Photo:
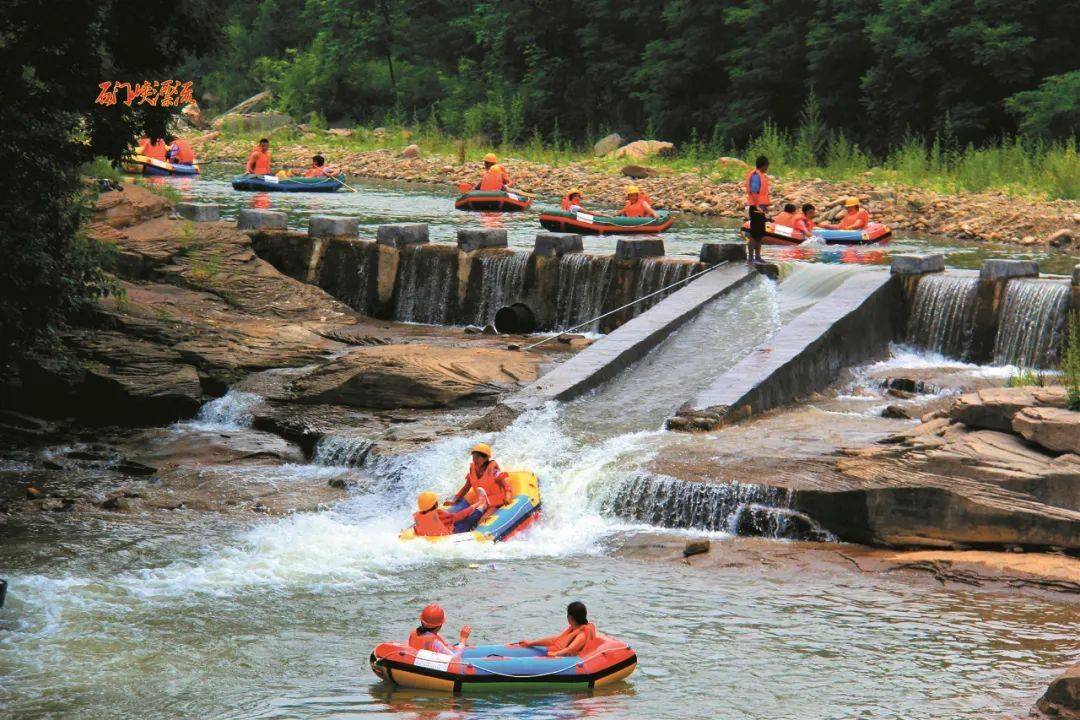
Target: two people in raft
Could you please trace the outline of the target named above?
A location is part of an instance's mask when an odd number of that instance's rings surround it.
[[[471,449],[471,461],[464,483],[454,496],[446,500],[446,505],[451,508],[464,500],[469,503],[457,511],[445,510],[440,507],[437,493],[430,491],[420,492],[417,502],[418,510],[414,514],[414,532],[419,536],[440,536],[469,531],[475,528],[487,511],[509,504],[514,498],[508,474],[502,471],[493,457],[492,448],[486,443],[479,443]]]
[[[137,153],[144,156],[161,161],[190,165],[195,164],[195,156],[193,148],[188,141],[169,133],[164,139],[160,137],[143,137],[139,139]]]
[[[765,225],[769,220],[768,216],[770,200],[770,179],[767,173],[769,162],[767,156],[761,155],[755,160],[755,167],[748,172],[744,182],[750,230],[750,239],[748,257],[749,262],[761,262],[761,245],[766,232]],[[814,206],[809,203],[804,204],[800,212],[795,204],[785,204],[783,211],[771,219],[774,224],[790,227],[807,235],[811,234],[815,228],[814,219],[816,212]],[[849,197],[844,200],[845,214],[838,223],[821,223],[818,227],[829,229],[854,230],[865,228],[870,221],[868,212],[862,208],[859,199],[855,197]]]
[[[622,209],[615,214],[616,216],[635,217],[646,217],[657,218],[658,214],[652,207],[647,196],[635,185],[629,185],[626,189],[626,200]],[[581,190],[577,188],[572,188],[562,197],[561,206],[564,211],[571,212],[585,212],[582,205],[583,197]]]
[[[256,175],[267,175],[271,174],[270,140],[263,137],[248,157],[245,167],[245,173]],[[312,156],[310,166],[302,173],[303,177],[311,178],[330,177],[337,177],[339,170],[327,164],[325,158],[320,154]],[[279,177],[287,177],[301,173],[291,170],[280,170],[275,174]]]
[[[523,640],[512,644],[523,647],[545,647],[547,657],[577,656],[589,641],[597,636],[596,626],[588,621],[586,605],[576,600],[567,605],[567,616],[568,626],[559,634],[533,640]],[[414,649],[453,655],[464,650],[471,632],[471,626],[465,624],[460,631],[458,644],[451,646],[439,634],[445,622],[445,612],[438,604],[430,604],[423,609],[420,615],[420,624],[409,636],[408,645]]]

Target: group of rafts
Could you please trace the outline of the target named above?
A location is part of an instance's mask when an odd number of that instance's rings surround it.
[[[599,634],[584,616],[585,606],[575,602],[581,615],[575,620],[573,608],[568,609],[568,628],[558,636],[539,641],[498,645],[467,646],[467,631],[463,630],[461,644],[451,648],[439,635],[445,618],[442,609],[433,605],[423,609],[420,626],[405,643],[388,642],[378,645],[370,656],[371,669],[383,680],[410,688],[456,692],[523,687],[553,687],[585,689],[616,682],[629,676],[636,667],[636,654],[625,642]],[[441,503],[436,492],[420,492],[412,525],[399,534],[402,541],[425,541],[430,543],[501,542],[513,538],[539,519],[541,503],[539,481],[533,472],[522,470],[503,472],[492,456],[492,447],[482,442],[472,448],[470,468],[464,484],[454,496]]]

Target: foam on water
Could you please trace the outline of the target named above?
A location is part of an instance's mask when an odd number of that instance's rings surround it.
[[[230,390],[223,396],[210,401],[203,405],[194,419],[177,425],[183,428],[205,431],[233,431],[252,427],[253,412],[263,401],[262,397],[253,393]]]

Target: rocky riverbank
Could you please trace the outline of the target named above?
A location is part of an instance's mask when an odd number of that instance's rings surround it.
[[[875,219],[903,232],[945,235],[961,239],[1032,246],[1068,247],[1080,245],[1080,202],[1063,200],[1045,201],[998,192],[945,194],[915,187],[880,187],[865,183],[834,183],[817,179],[803,180],[775,178],[774,200],[778,204],[811,202],[828,214],[839,212],[842,199],[851,195],[861,197]],[[588,205],[613,207],[621,204],[629,173],[659,207],[701,215],[740,219],[745,216],[741,183],[720,181],[701,173],[676,172],[648,167],[649,159],[635,160],[643,165],[624,166],[621,172],[600,161],[568,163],[556,167],[507,157],[503,159],[519,187],[555,200],[573,186],[583,190]],[[296,140],[275,140],[272,152],[276,166],[307,166],[313,153],[322,152],[352,175],[369,178],[454,185],[460,182],[475,182],[483,170],[479,162],[458,163],[455,158],[425,155],[422,148],[407,152],[385,149],[364,151],[335,146],[332,152],[325,148],[322,133],[311,131]],[[194,144],[201,159],[243,163],[250,151],[250,139],[231,139],[218,131],[200,136]]]
[[[169,201],[136,185],[100,196],[87,232],[94,241],[111,246],[110,267],[123,293],[104,300],[89,317],[62,334],[63,353],[34,355],[3,387],[7,409],[0,413],[0,507],[7,512],[97,510],[113,512],[171,509],[286,511],[313,508],[344,493],[344,485],[329,488],[325,477],[298,483],[282,483],[283,467],[310,459],[318,442],[326,437],[391,454],[415,448],[476,418],[503,395],[538,377],[542,361],[559,361],[577,349],[555,342],[537,352],[507,352],[507,337],[463,333],[461,329],[379,321],[357,313],[319,288],[284,275],[253,252],[251,237],[227,223],[193,223],[174,216]],[[191,423],[201,406],[233,389],[235,393]],[[251,470],[243,483],[235,481],[239,467]]]

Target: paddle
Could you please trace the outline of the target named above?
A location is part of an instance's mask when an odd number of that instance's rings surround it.
[[[464,194],[468,192],[473,189],[473,184],[464,182],[460,182],[462,183],[457,183],[457,187],[460,192]]]

